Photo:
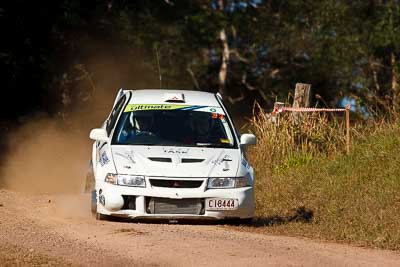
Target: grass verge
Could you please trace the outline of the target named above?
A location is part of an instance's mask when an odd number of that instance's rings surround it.
[[[341,132],[341,127],[335,122],[329,122],[322,118],[324,125],[315,135],[319,135],[319,142],[307,140],[307,147],[302,139],[289,143],[296,138],[293,133],[287,134],[291,127],[289,124],[278,129],[269,122],[257,120],[253,121],[260,143],[249,153],[249,157],[256,171],[256,211],[257,219],[251,230],[295,236],[303,236],[328,240],[348,242],[359,245],[391,249],[400,249],[400,126],[392,124],[379,124],[353,127],[353,146],[351,154],[347,156],[340,150],[343,140],[332,139],[334,126]],[[263,132],[256,127],[272,127]],[[284,148],[284,152],[279,150],[280,145]],[[320,118],[315,118],[317,125]],[[303,133],[308,129],[298,131]]]

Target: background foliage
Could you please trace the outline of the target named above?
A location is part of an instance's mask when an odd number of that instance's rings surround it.
[[[361,1],[297,1],[251,0],[243,1],[231,0],[208,1],[202,0],[186,1],[160,0],[156,1],[96,0],[65,0],[46,2],[16,1],[3,1],[0,5],[0,25],[3,36],[0,46],[0,72],[2,76],[3,100],[24,95],[17,110],[1,107],[2,120],[13,118],[38,110],[51,114],[76,102],[89,101],[93,87],[114,91],[119,87],[159,87],[157,59],[158,55],[163,78],[162,87],[171,88],[175,87],[211,91],[220,91],[218,76],[221,64],[222,44],[219,35],[221,28],[225,30],[230,53],[224,94],[231,102],[243,107],[257,99],[263,105],[268,105],[287,95],[297,81],[313,84],[313,93],[321,96],[330,105],[335,105],[340,97],[346,94],[358,99],[357,103],[377,112],[396,114],[399,109],[398,68],[400,25],[399,2],[378,0]],[[98,70],[105,65],[113,71]],[[105,82],[105,76],[109,76],[109,81]]]

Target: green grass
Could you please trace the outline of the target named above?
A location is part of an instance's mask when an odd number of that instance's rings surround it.
[[[312,143],[306,148],[299,143],[295,143],[275,160],[265,156],[269,149],[265,145],[271,137],[270,133],[258,136],[261,141],[252,151],[250,158],[256,171],[256,214],[258,218],[252,230],[295,236],[303,236],[320,239],[349,242],[360,245],[391,249],[400,249],[400,126],[391,124],[377,124],[373,127],[357,127],[357,133],[353,132],[354,139],[351,155],[345,156],[339,148],[343,145],[341,140],[336,144],[323,145],[334,150],[324,152],[318,148],[321,144]],[[322,140],[327,133],[333,132],[333,125],[329,131],[321,132]],[[274,138],[276,146],[285,141]]]

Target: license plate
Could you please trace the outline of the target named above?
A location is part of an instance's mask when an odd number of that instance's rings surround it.
[[[206,210],[236,210],[238,207],[238,199],[234,199],[216,198],[209,198],[211,199],[206,199]]]

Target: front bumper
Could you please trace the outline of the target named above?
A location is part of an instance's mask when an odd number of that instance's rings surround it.
[[[254,215],[254,193],[252,187],[248,187],[228,189],[206,189],[206,181],[200,188],[168,188],[147,186],[146,188],[120,186],[109,184],[104,182],[96,183],[97,201],[97,212],[106,215],[136,219],[223,219],[252,218]],[[189,200],[196,200],[200,201],[204,204],[207,199],[212,198],[237,199],[238,203],[237,209],[233,210],[207,210],[204,206],[202,211],[198,214],[179,213],[169,214],[158,213],[152,214],[148,209],[149,200],[153,198],[169,200],[174,203],[184,202]],[[126,203],[123,203],[123,208],[121,208],[121,200],[126,202],[127,198],[134,199],[134,204],[127,207]],[[118,202],[120,204],[114,205]]]

